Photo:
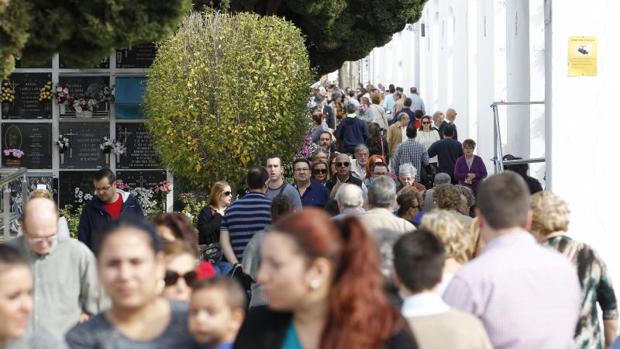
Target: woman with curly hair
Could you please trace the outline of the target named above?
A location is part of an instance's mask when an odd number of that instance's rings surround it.
[[[325,212],[310,208],[284,217],[269,229],[262,246],[262,262],[258,274],[258,281],[262,286],[269,307],[258,307],[251,309],[237,337],[235,349],[289,348],[322,349],[353,348],[357,349],[396,348],[418,348],[405,320],[391,304],[384,292],[384,282],[379,270],[380,258],[374,241],[357,217],[347,217],[338,224],[332,221]]]
[[[531,196],[530,207],[533,214],[531,232],[543,245],[558,251],[567,257],[576,267],[582,291],[581,311],[575,335],[578,348],[607,348],[612,344],[617,332],[618,307],[612,283],[608,275],[606,264],[592,247],[582,242],[576,241],[566,235],[568,228],[570,211],[566,202],[556,195],[548,191],[541,191]],[[602,308],[603,330],[602,334],[597,307],[597,303]]]
[[[437,208],[443,210],[447,210],[453,213],[455,218],[459,220],[463,227],[469,227],[473,218],[463,214],[459,210],[463,205],[467,205],[467,198],[453,185],[443,185],[435,189],[433,195]]]
[[[458,269],[464,264],[469,261],[475,246],[474,245],[475,241],[469,234],[469,226],[463,226],[456,216],[458,214],[444,210],[437,210],[424,214],[420,227],[422,229],[426,229],[432,232],[441,240],[445,248],[446,256],[442,281],[437,287],[437,292],[442,294]]]

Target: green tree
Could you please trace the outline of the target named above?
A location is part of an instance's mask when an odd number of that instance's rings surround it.
[[[28,3],[24,0],[14,0],[6,1],[0,0],[0,80],[9,75],[14,68],[15,62],[15,58],[19,56],[21,51],[26,43],[28,36],[27,29],[31,21],[31,18],[28,11]]]
[[[360,59],[367,55],[373,48],[382,46],[391,40],[393,34],[402,30],[407,23],[415,23],[421,15],[426,0],[222,0],[198,0],[194,2],[196,7],[211,6],[216,8],[227,7],[233,12],[250,11],[263,15],[275,15],[283,17],[291,21],[301,29],[306,38],[306,44],[312,65],[321,74],[327,73],[340,68],[345,61]]]
[[[306,104],[312,77],[307,52],[299,29],[285,20],[271,16],[263,17],[246,13],[234,15],[205,12],[191,14],[182,24],[176,34],[159,45],[157,57],[151,68],[145,96],[145,111],[148,117],[147,126],[162,160],[176,176],[184,177],[197,187],[207,188],[216,180],[224,179],[239,185],[249,164],[263,164],[269,154],[276,154],[290,160],[303,141],[303,136],[309,125]]]
[[[56,52],[60,52],[66,62],[73,66],[86,68],[94,66],[115,49],[128,47],[135,44],[160,40],[173,32],[181,19],[191,9],[191,0],[93,0],[85,1],[63,0],[9,0],[9,9],[16,7],[20,9],[19,18],[11,18],[6,24],[0,10],[0,48],[11,47],[11,60],[0,52],[0,73],[6,77],[6,71],[11,71],[14,63],[13,56],[24,57],[25,64],[45,62]],[[24,48],[23,42],[25,32],[29,36]],[[24,8],[29,10],[24,14]],[[3,29],[7,25],[9,30]]]

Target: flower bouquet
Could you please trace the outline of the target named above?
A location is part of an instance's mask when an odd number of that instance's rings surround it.
[[[21,160],[22,158],[25,154],[22,150],[14,148],[10,148],[12,149],[7,149],[3,150],[3,154],[5,158],[5,164],[8,166],[13,167],[17,167],[21,166]]]
[[[98,103],[95,99],[87,97],[81,97],[73,101],[73,108],[76,112],[76,116],[78,116],[87,118],[92,117],[92,112],[95,111],[96,107]]]
[[[72,105],[72,100],[73,100],[70,94],[69,90],[64,83],[62,83],[56,87],[55,94],[54,92],[56,102],[59,106],[60,110],[60,114],[65,114],[66,112],[66,108],[68,105]]]
[[[69,139],[61,134],[60,136],[59,134],[58,140],[55,142],[58,147],[60,155],[60,163],[64,165],[64,154],[67,149],[71,149],[71,144]]]
[[[0,101],[2,105],[2,114],[9,114],[11,104],[15,101],[15,83],[7,81],[3,81],[0,90]]]
[[[103,137],[103,142],[99,145],[100,149],[105,155],[106,160],[106,164],[109,165],[110,158],[110,154],[113,152],[114,148],[114,144],[115,142],[107,137]]]
[[[47,81],[44,86],[40,89],[39,100],[43,105],[44,110],[47,112],[51,111],[51,105],[50,101],[52,100],[53,96],[52,83],[51,81]]]
[[[110,103],[114,102],[114,87],[112,87],[104,86],[97,94],[95,98],[96,99],[98,103],[102,103],[105,109],[109,107]]]
[[[173,188],[172,184],[169,181],[165,180],[160,182],[155,186],[154,191],[157,194],[159,194],[161,200],[162,212],[166,212],[166,204],[167,194],[171,192]]]

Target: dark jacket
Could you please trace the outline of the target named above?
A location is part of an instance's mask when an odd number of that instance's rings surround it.
[[[270,310],[265,306],[251,308],[235,340],[234,349],[276,349],[281,348],[288,328],[292,320],[292,313],[277,312]],[[393,335],[386,344],[385,349],[417,349],[418,347],[405,322],[405,327]]]
[[[324,114],[326,122],[329,128],[334,129],[336,126],[336,120],[333,109],[332,107],[326,104],[323,109],[322,113]]]
[[[205,244],[219,243],[220,227],[223,219],[222,215],[209,206],[205,206],[200,212],[197,223],[197,226],[199,234],[199,244]]]
[[[463,153],[462,144],[454,139],[445,138],[432,144],[428,150],[428,156],[431,157],[438,156],[439,165],[438,168],[438,172],[443,172],[450,175],[452,180],[452,184],[458,184],[454,175],[454,169],[456,161]]]
[[[365,144],[368,137],[368,128],[366,122],[356,117],[347,117],[339,123],[335,132],[335,136],[339,144],[339,148],[344,152],[353,153],[354,148],[358,145]]]
[[[78,231],[78,240],[82,242],[92,250],[94,250],[98,230],[102,228],[111,221],[111,217],[105,209],[104,204],[96,195],[91,201],[84,205],[79,224]],[[119,219],[124,218],[143,218],[144,214],[137,200],[129,193],[122,191],[117,191],[122,198],[123,202]]]

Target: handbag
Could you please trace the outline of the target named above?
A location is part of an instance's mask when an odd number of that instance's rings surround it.
[[[205,244],[199,245],[199,257],[200,261],[207,261],[214,265],[220,263],[223,258],[223,252],[219,243],[212,243],[210,244]]]

